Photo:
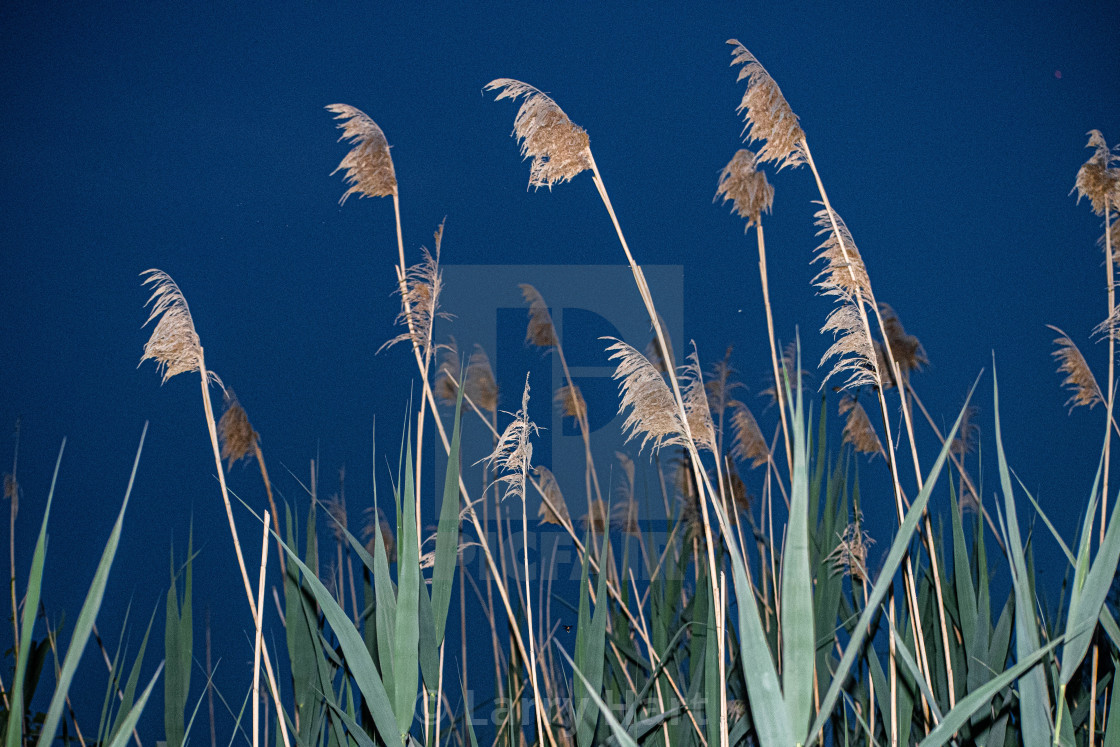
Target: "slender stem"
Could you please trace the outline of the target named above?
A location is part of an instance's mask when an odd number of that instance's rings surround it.
[[[253,438],[253,445],[256,458],[262,474],[262,479],[264,483],[269,501],[270,510],[272,514],[272,523],[277,531],[276,541],[281,573],[282,577],[286,577],[286,566],[285,557],[279,536],[279,516],[274,499],[270,481],[263,457],[263,453],[257,439]]]
[[[1107,518],[1108,487],[1109,479],[1111,431],[1110,425],[1114,406],[1115,388],[1115,348],[1116,336],[1110,328],[1108,332],[1109,352],[1108,387],[1106,434],[1104,450],[1104,462],[1101,507],[1100,543],[1104,542]],[[1114,260],[1111,243],[1110,208],[1108,196],[1105,200],[1105,240],[1107,277],[1108,281],[1107,289],[1109,310],[1108,320],[1111,320],[1115,312]]]
[[[252,615],[256,618],[257,610],[243,557],[228,495],[228,490],[222,466],[216,428],[209,391],[209,375],[204,362],[203,348],[199,346],[198,353],[204,409],[222,495],[223,502],[233,541],[238,564]],[[271,692],[279,714],[284,713],[267,648],[262,650],[267,677]],[[284,718],[280,716],[279,721],[282,736],[285,747],[291,747]]]
[[[787,464],[792,465],[792,450],[786,416],[784,397],[784,389],[779,371],[778,356],[776,346],[771,303],[768,288],[768,278],[763,227],[760,218],[755,221],[759,258],[759,267],[768,334],[775,389],[776,391],[787,459]]]
[[[259,689],[260,671],[260,663],[262,647],[263,615],[263,603],[268,552],[268,540],[270,524],[270,513],[264,513],[262,547],[258,582],[257,611],[255,619],[254,662],[254,670],[252,690],[253,704],[253,746],[257,747],[259,731],[259,711],[261,702]]]

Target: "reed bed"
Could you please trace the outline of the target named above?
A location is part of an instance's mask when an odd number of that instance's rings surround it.
[[[65,649],[38,621],[49,501],[30,569],[9,568],[15,664],[0,691],[6,744],[184,744],[203,740],[201,705],[206,700],[212,745],[215,697],[237,717],[229,743],[300,745],[763,745],[1120,745],[1120,699],[1115,697],[1120,645],[1114,590],[1120,550],[1120,521],[1109,491],[1119,312],[1114,293],[1120,158],[1095,129],[1073,189],[1102,223],[1107,289],[1095,335],[1107,339],[1107,361],[1087,358],[1058,325],[1054,356],[1072,408],[1104,406],[1098,467],[1078,535],[1067,542],[1013,473],[1003,446],[997,366],[979,376],[949,430],[941,432],[913,381],[928,362],[925,351],[880,294],[848,228],[830,199],[797,116],[769,71],[739,41],[730,41],[747,141],[713,182],[714,194],[754,233],[776,412],[756,413],[742,397],[731,359],[702,361],[695,346],[669,337],[635,249],[628,244],[585,130],[538,88],[515,79],[495,79],[484,90],[515,103],[514,134],[534,188],[597,189],[649,320],[651,340],[601,340],[616,369],[622,427],[632,451],[597,465],[587,402],[573,377],[545,297],[525,284],[526,342],[557,356],[562,382],[497,382],[484,349],[465,354],[441,327],[443,226],[409,266],[400,221],[400,197],[388,137],[369,115],[349,104],[329,105],[350,148],[340,164],[349,196],[393,198],[401,334],[387,343],[408,346],[421,394],[405,423],[390,490],[359,509],[368,521],[352,531],[343,473],[335,496],[320,501],[316,464],[300,502],[276,501],[257,433],[233,392],[208,368],[184,291],[165,272],[149,270],[152,334],[143,352],[167,378],[196,373],[223,506],[248,607],[238,611],[255,632],[253,676],[239,693],[215,692],[207,628],[204,678],[195,677],[194,536],[181,557],[172,550],[161,664],[143,663],[155,615],[136,654],[101,647],[109,678],[97,729],[68,708],[69,690],[90,637],[126,515],[126,498]],[[819,205],[800,207],[820,231],[813,290],[835,304],[824,320],[774,319],[763,227],[780,182],[808,170],[819,192]],[[529,417],[531,397],[544,396],[572,422],[584,445],[582,474],[556,474],[532,462],[540,431]],[[1050,538],[1025,532],[1028,504],[1069,561],[1059,609],[1045,612],[1034,566],[1035,545]],[[971,402],[991,391],[998,486],[988,497],[969,470],[976,436]],[[817,325],[829,341],[820,393],[807,385],[799,343],[778,334],[802,321]],[[579,585],[556,578],[556,550],[530,564],[529,538],[546,526],[576,553]],[[231,499],[225,470],[242,458],[260,465],[259,495]],[[864,525],[871,494],[890,495],[896,531],[873,539]],[[164,732],[142,736],[133,729],[161,675],[164,687]],[[889,485],[862,486],[857,465],[879,459],[889,467]],[[948,542],[927,508],[935,492],[949,498]],[[14,532],[19,497],[18,448],[5,484]],[[516,414],[498,409],[500,385],[522,392]],[[992,575],[1006,567],[1012,583],[1006,599],[994,598]],[[54,681],[46,712],[33,709],[37,687]],[[917,431],[929,427],[940,447],[922,454]],[[284,630],[267,630],[263,610],[274,602]],[[462,458],[470,439],[489,457],[473,465]],[[225,414],[217,421],[210,400],[215,386],[225,394]],[[447,460],[426,465],[434,441]],[[280,582],[269,588],[266,568],[278,566]],[[323,521],[335,544],[320,547]],[[40,676],[53,650],[54,677]],[[640,506],[663,509],[653,521]]]

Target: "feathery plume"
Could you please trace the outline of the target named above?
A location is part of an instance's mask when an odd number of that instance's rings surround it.
[[[337,125],[343,132],[338,141],[349,140],[354,145],[331,175],[345,169],[345,183],[350,186],[339,201],[343,205],[350,195],[357,194],[361,197],[394,196],[397,192],[397,182],[387,139],[379,126],[361,110],[345,104],[332,104],[325,108],[336,115],[335,119],[342,121]]]
[[[554,396],[554,401],[560,408],[563,416],[575,418],[582,422],[587,412],[587,406],[581,391],[576,384],[564,384],[557,389]]]
[[[976,405],[969,404],[964,410],[960,426],[958,428],[958,434],[953,440],[950,447],[950,452],[956,455],[959,459],[963,459],[966,455],[974,451],[980,430],[979,426],[975,421],[979,411]]]
[[[835,341],[823,355],[819,365],[823,366],[827,361],[835,359],[829,372],[822,383],[822,387],[836,374],[847,378],[840,389],[851,389],[866,385],[877,385],[878,381],[871,358],[874,354],[866,336],[862,321],[853,300],[846,299],[830,313],[820,332],[832,332],[835,336]]]
[[[629,499],[616,505],[612,511],[611,522],[611,527],[616,530],[626,534],[635,535],[640,534],[639,515],[639,508],[637,500]]]
[[[498,92],[495,100],[524,98],[515,118],[513,133],[519,141],[523,159],[532,158],[529,184],[536,188],[566,182],[590,167],[589,137],[584,129],[576,125],[550,97],[531,85],[516,80],[501,78],[488,83],[484,90]]]
[[[615,341],[607,350],[614,352],[609,356],[610,360],[618,360],[617,368],[612,377],[620,382],[621,401],[620,412],[629,408],[629,412],[623,425],[623,431],[628,432],[626,443],[642,434],[643,438],[639,451],[652,441],[652,451],[659,451],[663,446],[676,445],[684,446],[683,427],[673,396],[663,378],[646,357],[633,347],[615,338],[601,338]]]
[[[760,221],[762,212],[771,212],[775,189],[768,183],[765,173],[757,170],[757,158],[751,150],[739,149],[720,174],[717,191],[713,201],[722,197],[722,203],[732,202],[734,212],[747,221],[745,231]]]
[[[792,110],[777,84],[753,54],[734,38],[726,42],[734,46],[731,66],[742,65],[737,81],[747,80],[747,88],[736,111],[743,114],[745,124],[744,135],[748,135],[748,142],[765,141],[756,158],[761,164],[770,161],[778,162],[779,169],[789,166],[796,167],[806,162],[801,143],[805,136],[798,123],[798,118]]]
[[[729,363],[732,349],[729,345],[723,359],[715,362],[708,373],[705,385],[709,402],[709,406],[714,418],[720,416],[730,405],[732,401],[731,394],[735,389],[745,387],[742,383],[732,379],[739,372]]]
[[[347,510],[344,494],[332,494],[329,499],[325,502],[325,508],[328,514],[331,518],[331,530],[337,542],[345,546],[347,542],[346,531],[348,527]]]
[[[846,395],[841,398],[839,405],[839,415],[847,415],[842,433],[842,443],[851,444],[857,452],[875,455],[885,456],[885,452],[881,442],[878,437],[863,406],[853,396]]]
[[[442,272],[439,265],[443,227],[441,223],[434,235],[434,256],[426,247],[422,247],[423,261],[408,268],[405,279],[402,301],[402,309],[397,318],[397,323],[409,329],[386,342],[379,350],[410,340],[422,351],[428,346],[434,321],[437,317],[450,318],[439,310],[439,297],[442,290]],[[394,292],[401,294],[403,290],[399,288]]]
[[[149,340],[145,345],[141,362],[148,359],[154,359],[162,375],[162,383],[178,373],[202,371],[203,350],[187,303],[180,289],[170,276],[157,269],[150,269],[140,274],[147,277],[142,284],[154,286],[153,292],[146,305],[151,305],[151,311],[145,325],[157,320]],[[205,371],[203,376],[221,386],[221,381],[213,372]]]
[[[760,430],[758,423],[751,411],[744,403],[737,401],[732,401],[732,430],[734,438],[734,444],[730,453],[734,459],[745,462],[750,460],[752,468],[756,468],[766,463],[769,458],[769,450],[768,445]]]
[[[1110,315],[1093,329],[1092,334],[1098,337],[1109,337],[1120,340],[1120,306],[1116,306]]]
[[[529,386],[529,377],[527,373],[521,409],[514,415],[514,419],[503,432],[494,451],[483,460],[496,472],[506,472],[495,481],[508,484],[503,498],[514,497],[525,498],[525,479],[531,463],[532,451],[531,435],[539,432],[537,426],[528,418]]]
[[[433,392],[443,405],[454,405],[457,398],[457,387],[454,381],[459,381],[463,373],[460,368],[462,364],[456,339],[449,334],[449,342],[437,346],[439,353],[439,363]]]
[[[1059,362],[1058,372],[1068,374],[1062,382],[1062,386],[1074,392],[1066,403],[1071,413],[1075,407],[1086,405],[1091,409],[1098,403],[1104,403],[1102,392],[1085,359],[1075,343],[1060,329],[1052,325],[1046,325],[1060,335],[1054,342],[1057,348],[1051,355]]]
[[[548,307],[540,293],[531,284],[520,284],[520,288],[525,302],[529,304],[529,320],[525,340],[527,344],[543,347],[555,347],[558,343],[558,339],[553,321]]]
[[[798,354],[796,341],[791,341],[785,345],[779,363],[790,378],[791,382],[796,382],[799,375],[803,382],[813,379],[809,371],[803,370],[798,371],[797,367],[798,359]],[[766,378],[771,381],[768,387],[759,392],[759,396],[766,396],[774,405],[778,402],[776,389],[777,383],[773,381],[772,374]]]
[[[547,499],[542,501],[537,513],[541,524],[552,524],[560,526],[570,525],[571,521],[567,505],[554,474],[544,466],[536,466],[534,469],[542,496]]]
[[[699,364],[698,354],[693,343],[693,352],[689,354],[688,360],[680,377],[683,393],[684,406],[690,433],[697,449],[705,449],[712,453],[716,450],[715,428],[712,418],[702,371]]]
[[[244,458],[249,459],[260,436],[252,427],[246,413],[231,387],[225,390],[225,411],[218,423],[218,433],[221,444],[221,457],[227,461],[227,469],[231,468],[232,464]]]
[[[498,409],[499,391],[487,353],[480,345],[476,344],[469,360],[465,393],[480,407],[492,414],[496,414]]]
[[[855,582],[861,582],[867,578],[866,562],[869,545],[875,543],[869,534],[862,530],[859,516],[856,521],[847,525],[842,534],[838,534],[840,544],[825,558],[831,561],[834,572],[850,575]]]
[[[1112,164],[1120,159],[1108,146],[1099,130],[1094,129],[1089,131],[1089,140],[1086,147],[1094,149],[1094,153],[1079,169],[1073,190],[1077,192],[1079,204],[1082,197],[1087,197],[1090,201],[1094,214],[1104,215],[1107,204],[1115,205],[1120,195],[1120,169],[1113,168]]]
[[[855,297],[857,290],[863,298],[869,301],[872,297],[870,282],[864,263],[847,226],[838,214],[833,210],[830,216],[828,209],[820,209],[814,216],[814,223],[818,228],[818,235],[826,235],[825,241],[817,248],[813,263],[820,261],[824,263],[824,267],[812,281],[819,288],[822,295],[833,296],[846,294]],[[832,227],[835,219],[836,229]]]
[[[658,338],[654,332],[645,348],[644,353],[646,357],[658,373],[665,374],[669,372],[669,366],[675,366],[675,354],[672,347],[672,342],[666,334],[666,344],[668,347],[668,352],[669,362],[667,363],[662,353]],[[658,312],[658,322],[662,330],[666,330],[668,328]]]
[[[633,499],[635,494],[635,481],[636,471],[634,461],[625,453],[620,451],[616,451],[615,456],[623,473],[627,479],[626,484],[619,485],[616,491],[624,501]]]
[[[889,343],[892,354],[899,367],[903,379],[908,380],[911,371],[919,371],[929,362],[923,347],[917,337],[907,333],[893,308],[888,304],[880,302],[878,305],[883,322],[886,338]],[[893,374],[885,363],[886,357],[880,348],[881,342],[875,341],[880,370],[886,370],[892,374],[884,379],[891,385],[895,385]]]
[[[594,499],[590,502],[588,512],[582,517],[581,522],[584,528],[596,533],[601,534],[605,532],[609,525],[608,504],[602,500]]]

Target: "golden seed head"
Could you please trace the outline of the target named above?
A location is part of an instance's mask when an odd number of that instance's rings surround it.
[[[361,110],[346,104],[327,105],[326,110],[336,114],[335,119],[342,121],[336,126],[343,131],[339,141],[347,140],[354,145],[331,175],[345,169],[345,183],[350,186],[339,201],[343,205],[350,195],[356,194],[360,197],[372,197],[391,196],[397,194],[397,182],[387,139],[379,126]]]

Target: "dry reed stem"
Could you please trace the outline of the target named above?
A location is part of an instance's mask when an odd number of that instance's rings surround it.
[[[253,746],[257,747],[259,731],[259,709],[261,700],[259,689],[260,667],[263,633],[263,604],[268,552],[268,543],[270,524],[270,515],[266,511],[264,515],[261,557],[259,569],[257,605],[257,613],[255,617],[254,658],[254,671],[252,688],[253,706],[252,718],[253,722]],[[283,714],[278,714],[279,718],[283,718]],[[267,744],[267,736],[265,742]]]

